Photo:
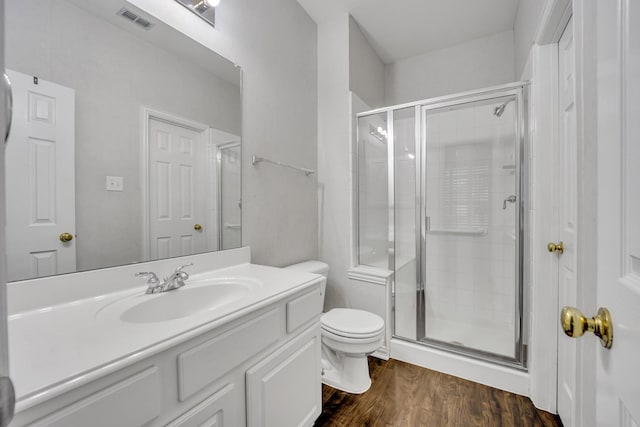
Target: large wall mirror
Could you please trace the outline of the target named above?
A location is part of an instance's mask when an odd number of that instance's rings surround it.
[[[237,66],[163,23],[144,14],[122,0],[6,0],[5,4],[6,68],[13,85],[14,117],[12,132],[6,151],[8,280],[13,281],[237,247],[241,245],[240,151],[241,147],[241,71]]]

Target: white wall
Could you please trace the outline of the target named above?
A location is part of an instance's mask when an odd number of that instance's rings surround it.
[[[515,60],[515,75],[520,76],[524,69],[536,37],[541,16],[545,7],[546,1],[540,0],[520,0],[518,8],[514,28]]]
[[[392,105],[460,92],[513,82],[515,78],[514,67],[514,54],[513,31],[507,31],[495,35],[475,40],[450,47],[429,52],[422,55],[398,61],[386,66],[385,105]]]
[[[239,88],[211,74],[194,64],[166,50],[160,48],[64,0],[14,0],[6,2],[6,66],[11,69],[75,89],[76,195],[77,270],[85,270],[142,261],[142,190],[140,184],[141,105],[145,105],[236,134],[240,133],[241,120]],[[124,176],[124,192],[109,192],[104,189],[106,175]],[[181,84],[175,84],[175,75],[182,76]]]
[[[349,19],[349,55],[350,59],[349,68],[349,82],[351,91],[355,93],[367,104],[372,108],[376,108],[384,106],[385,98],[384,94],[385,86],[385,65],[370,44],[356,21],[351,16]]]
[[[325,302],[325,309],[344,305],[344,298],[347,282],[346,272],[351,266],[352,183],[350,174],[352,154],[350,145],[349,76],[349,16],[345,14],[318,26],[318,189],[320,216],[319,227],[319,258],[330,265]]]
[[[262,164],[252,168],[250,160],[253,154],[312,169],[317,167],[317,52],[316,25],[295,0],[272,0],[268,2],[252,0],[223,1],[216,9],[216,29],[212,27],[175,2],[160,2],[156,0],[130,0],[130,2],[240,65],[243,70],[243,114],[242,139],[243,245],[251,246],[253,263],[280,266],[317,257],[317,232],[318,216],[315,174],[309,177],[284,169]]]

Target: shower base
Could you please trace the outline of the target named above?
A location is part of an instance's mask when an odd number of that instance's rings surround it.
[[[465,348],[477,350],[511,358],[515,358],[515,334],[513,325],[479,325],[475,323],[459,322],[437,319],[427,319],[426,326],[426,337],[429,339],[460,346]]]
[[[437,349],[421,343],[412,342],[397,338],[392,338],[390,342],[390,357],[395,359],[486,385],[525,396],[529,396],[529,388],[530,378],[528,372],[523,370],[500,365],[495,363],[460,355],[447,351]]]

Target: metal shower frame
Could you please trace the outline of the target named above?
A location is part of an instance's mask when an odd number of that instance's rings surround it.
[[[414,108],[416,163],[416,213],[415,217],[416,231],[419,235],[416,239],[416,323],[417,338],[413,339],[396,335],[395,327],[396,300],[395,277],[394,273],[391,286],[393,322],[393,338],[421,344],[449,352],[521,370],[527,371],[528,295],[524,291],[525,266],[523,259],[528,250],[529,235],[526,231],[529,172],[526,157],[528,150],[528,116],[529,82],[517,82],[508,84],[376,109],[356,114],[357,119],[364,117],[386,113],[387,126],[388,222],[388,269],[395,273],[395,168],[394,112]],[[515,246],[516,253],[515,350],[513,358],[446,342],[426,338],[425,333],[426,310],[425,305],[425,287],[426,267],[425,263],[426,245],[426,201],[423,196],[426,183],[426,174],[424,170],[426,162],[426,117],[428,111],[448,107],[510,96],[514,96],[516,108],[516,181],[518,214],[516,219],[517,241]],[[359,229],[359,198],[356,191],[354,205],[356,209],[355,234],[357,264],[360,260]],[[355,169],[355,189],[359,188],[359,160],[354,161]],[[360,152],[359,126],[356,126],[356,157]]]

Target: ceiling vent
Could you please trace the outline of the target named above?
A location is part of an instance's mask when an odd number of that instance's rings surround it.
[[[123,7],[116,14],[147,30],[153,27],[154,24],[135,13],[130,10]]]

